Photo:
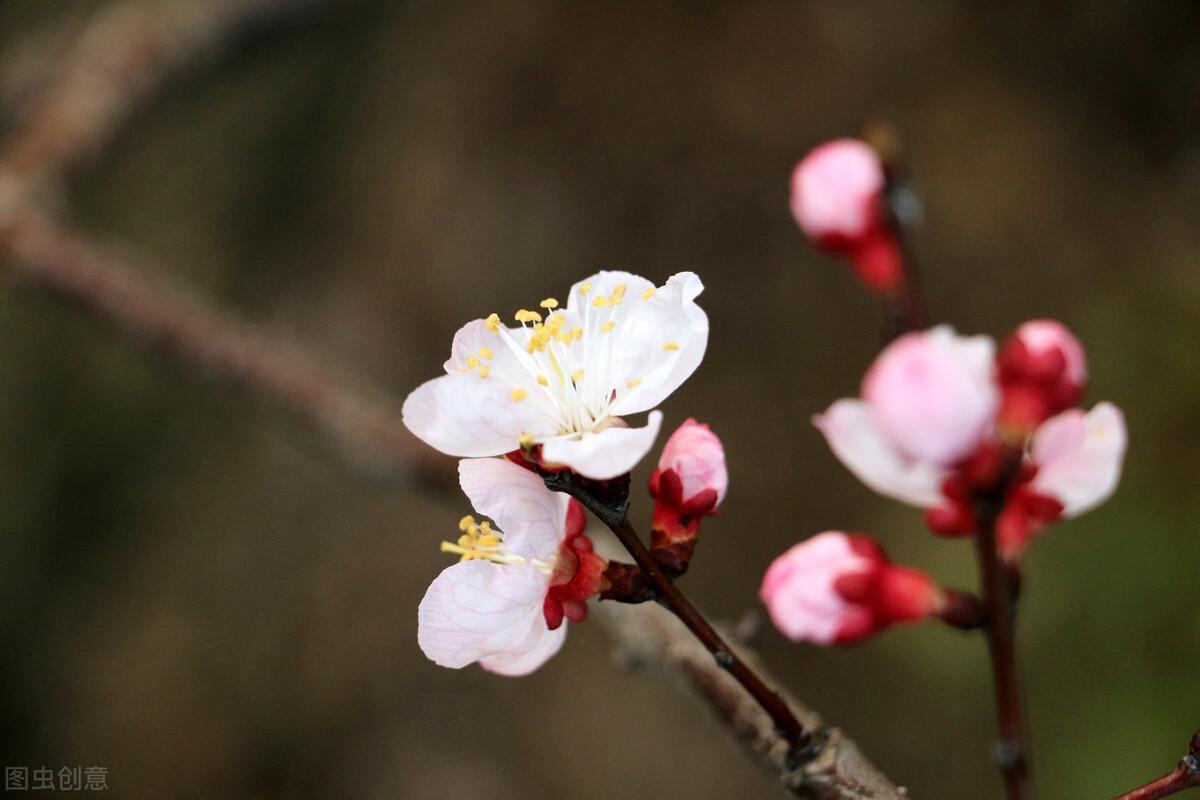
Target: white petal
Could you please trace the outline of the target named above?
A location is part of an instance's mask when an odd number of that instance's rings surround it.
[[[529,674],[537,669],[560,650],[565,640],[568,625],[565,620],[556,630],[549,630],[543,617],[532,621],[527,637],[519,646],[515,646],[510,650],[480,659],[480,666],[489,671],[502,675],[516,677]]]
[[[1032,448],[1032,458],[1039,468],[1032,484],[1037,492],[1056,497],[1064,506],[1064,516],[1070,518],[1092,509],[1108,498],[1115,489],[1120,477],[1127,440],[1125,423],[1121,410],[1109,403],[1099,403],[1086,415],[1079,409],[1068,410],[1045,421],[1035,433]]]
[[[617,398],[612,407],[612,414],[623,415],[637,413],[656,407],[688,378],[700,364],[706,351],[709,328],[708,316],[694,301],[703,290],[703,284],[694,273],[684,272],[673,276],[648,299],[632,294],[624,303],[629,307],[624,320],[609,334],[615,337],[611,370]]]
[[[506,548],[515,554],[527,558],[549,559],[554,556],[564,535],[567,510],[570,500],[567,495],[550,491],[539,476],[518,465],[500,458],[464,459],[459,464],[460,485],[476,512],[492,519],[503,533]]]
[[[536,436],[552,434],[557,430],[553,420],[539,411],[535,405],[524,400],[515,402],[512,396],[513,387],[498,378],[482,378],[476,372],[452,373],[427,381],[409,395],[403,406],[403,421],[412,433],[434,448],[449,455],[464,457],[479,457],[497,455],[517,449],[520,436],[525,433]]]
[[[549,464],[565,465],[581,475],[598,480],[610,479],[629,472],[652,448],[662,422],[662,412],[654,411],[649,414],[646,426],[639,428],[611,427],[597,433],[585,433],[581,435],[560,436],[550,439],[543,444],[543,460]]]
[[[611,297],[619,285],[624,285],[625,300],[613,309],[618,315],[623,316],[632,306],[631,301],[640,297],[647,289],[654,288],[653,283],[645,278],[625,271],[602,271],[575,283],[571,289],[566,308],[576,312],[582,317],[589,312],[596,297]]]
[[[934,463],[911,460],[894,450],[878,429],[870,411],[864,402],[854,399],[843,399],[836,402],[822,415],[815,416],[813,422],[821,431],[837,458],[868,487],[881,494],[919,507],[926,508],[938,505],[942,500],[940,489],[947,472]]]
[[[542,607],[550,579],[532,566],[500,565],[485,561],[466,561],[447,567],[431,584],[419,606],[418,615],[418,643],[427,657],[443,667],[461,668],[483,658],[513,651],[523,652],[533,619],[541,620],[544,626]]]

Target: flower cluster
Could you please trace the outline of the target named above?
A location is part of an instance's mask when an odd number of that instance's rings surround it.
[[[925,521],[933,532],[944,535],[968,535],[978,530],[978,504],[985,500],[1001,504],[997,536],[1005,559],[1016,560],[1031,538],[1057,519],[1075,517],[1103,502],[1116,489],[1127,441],[1123,416],[1113,404],[1101,403],[1088,412],[1071,407],[1081,395],[1087,377],[1083,348],[1060,323],[1039,321],[1023,324],[1004,345],[997,359],[993,342],[985,336],[964,337],[945,326],[901,336],[881,353],[864,378],[860,398],[839,400],[814,420],[840,461],[876,492],[928,510]]]
[[[637,566],[608,561],[597,554],[587,536],[584,509],[577,501],[547,488],[544,477],[567,469],[586,480],[602,483],[625,476],[653,445],[662,417],[654,410],[643,428],[630,428],[622,417],[655,407],[697,368],[707,345],[708,318],[694,301],[703,288],[695,274],[681,273],[659,287],[630,273],[602,272],[576,284],[564,309],[551,297],[538,304],[542,311],[519,310],[514,329],[501,324],[496,314],[467,324],[455,335],[445,375],[427,382],[411,394],[404,405],[404,422],[414,434],[444,453],[468,457],[459,462],[460,485],[478,515],[461,518],[457,539],[442,543],[442,551],[461,557],[433,581],[418,609],[418,641],[424,653],[437,664],[457,669],[474,663],[502,675],[524,675],[538,668],[562,647],[568,622],[582,622],[593,596],[639,603],[654,596]],[[683,573],[694,551],[700,518],[716,512],[728,485],[721,442],[706,426],[689,419],[668,441],[650,484],[656,500],[652,544],[654,556],[675,576]]]

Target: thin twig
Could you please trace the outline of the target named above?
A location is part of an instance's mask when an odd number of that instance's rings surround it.
[[[792,796],[812,800],[908,800],[907,790],[895,786],[863,756],[857,745],[837,728],[826,724],[818,714],[788,695],[785,700],[807,731],[812,732],[814,755],[799,768],[789,762],[790,744],[779,735],[772,720],[729,673],[719,667],[709,652],[671,612],[655,604],[633,606],[606,602],[597,607],[595,617],[606,626],[617,643],[620,662],[631,667],[657,667],[678,679],[684,687],[699,696],[715,714],[732,740],[740,746],[751,760],[780,781]],[[740,655],[762,675],[762,669],[749,654]]]
[[[1008,800],[1029,800],[1033,797],[1029,774],[1028,747],[1018,680],[1015,646],[1015,612],[1017,588],[1016,574],[999,559],[996,543],[996,518],[999,508],[994,504],[981,504],[979,529],[975,537],[982,595],[988,618],[986,629],[994,683],[999,733],[994,752],[994,759],[1004,778]]]
[[[1118,796],[1115,800],[1157,800],[1187,789],[1200,786],[1200,730],[1191,737],[1188,752],[1179,762],[1172,772],[1139,788]]]
[[[675,614],[712,656],[717,666],[729,672],[772,720],[779,733],[792,747],[796,757],[800,758],[812,742],[812,738],[776,691],[768,686],[730,647],[675,584],[650,553],[628,520],[627,513],[627,495],[601,499],[585,482],[569,470],[544,474],[547,485],[553,489],[568,493],[605,523],[632,556],[656,594],[659,601]]]

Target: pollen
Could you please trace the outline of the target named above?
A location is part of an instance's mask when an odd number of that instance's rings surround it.
[[[601,330],[604,334],[610,331],[615,327],[615,321],[610,320],[601,325]]]
[[[517,401],[521,401],[527,397],[528,393],[525,389],[517,388],[513,388],[510,393],[512,400]]]
[[[593,299],[592,303],[593,307],[598,309],[606,307],[609,303],[609,299],[603,295],[598,295]]]
[[[466,515],[461,518],[458,524],[459,531],[467,531],[472,526],[476,525],[476,519],[471,515]]]
[[[584,283],[578,288],[578,292],[581,296],[585,295],[592,290],[592,283]]]
[[[474,356],[468,356],[466,362],[469,369],[473,369],[477,368],[480,364],[479,359]]]
[[[678,351],[680,348],[678,342],[670,341],[663,344],[663,349],[667,351]]]
[[[490,373],[490,367],[485,364],[480,364],[478,368],[478,373],[481,378],[487,378]]]
[[[492,349],[487,347],[480,347],[477,351],[477,355],[484,359],[491,359],[494,357],[494,353]]]
[[[545,375],[539,374],[536,379],[538,383],[542,386],[548,386],[549,382]]]
[[[540,307],[546,309],[554,309],[558,307],[559,303],[555,298],[550,297],[542,300],[539,304]]]
[[[581,368],[582,369],[578,369],[571,373],[570,377],[573,382],[579,382],[585,374],[585,370]]]
[[[499,333],[500,329],[500,320],[498,314],[492,312],[484,321],[485,327],[494,333]]]
[[[653,287],[649,287],[642,293],[641,298],[644,301],[648,300],[656,295],[656,289]]]
[[[627,387],[631,389],[635,388],[642,383],[640,379],[633,378],[631,379],[627,379],[626,382]]]
[[[624,296],[627,290],[627,284],[621,283],[615,286],[608,302],[612,305],[620,305],[623,301]]]

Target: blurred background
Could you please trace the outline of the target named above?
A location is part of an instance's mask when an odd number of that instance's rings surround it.
[[[919,244],[932,312],[962,330],[1002,336],[1023,320],[1049,315],[1066,321],[1087,345],[1093,378],[1087,404],[1108,398],[1126,410],[1132,439],[1120,492],[1098,511],[1052,529],[1030,551],[1019,644],[1041,798],[1109,797],[1170,769],[1200,721],[1200,490],[1200,331],[1200,129],[1200,6],[1190,2],[679,2],[582,4],[514,1],[359,3],[188,74],[136,118],[114,148],[71,187],[69,217],[102,239],[123,242],[207,295],[400,397],[437,371],[462,321],[527,305],[600,268],[626,268],[659,281],[684,268],[700,273],[712,329],[708,358],[664,407],[669,428],[690,415],[712,424],[726,442],[733,484],[722,516],[710,522],[685,588],[714,618],[735,619],[752,608],[768,561],[798,540],[830,527],[875,532],[897,560],[926,567],[947,585],[975,586],[969,545],[928,536],[917,512],[871,494],[833,459],[808,417],[855,388],[879,344],[879,308],[844,267],[811,252],[787,212],[788,171],[812,145],[885,118],[902,132],[927,213]],[[600,624],[575,625],[564,651],[533,677],[516,680],[432,666],[415,645],[416,605],[447,558],[436,547],[468,507],[454,486],[352,477],[270,406],[139,347],[51,296],[12,288],[0,294],[0,753],[5,765],[107,765],[112,797],[329,798],[721,798],[776,795],[696,703],[651,674],[619,672]],[[795,646],[766,630],[761,653],[775,675],[857,740],[868,755],[916,798],[1000,798],[1000,783],[988,758],[994,723],[983,638],[928,626],[894,630],[862,647],[829,651]],[[0,5],[0,70],[28,40],[85,23],[104,3],[4,0]]]

